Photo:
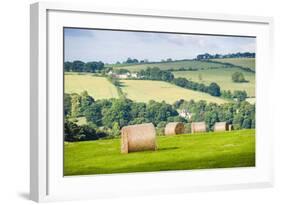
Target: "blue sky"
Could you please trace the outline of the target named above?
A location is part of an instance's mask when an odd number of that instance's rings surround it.
[[[81,60],[85,62],[92,61],[102,61],[106,63],[114,63],[117,61],[125,61],[128,57],[135,58],[140,60],[145,59],[152,61],[158,61],[169,58],[176,59],[190,59],[194,58],[199,54],[205,53],[216,54],[223,54],[239,52],[255,52],[255,38],[243,37],[236,37],[201,35],[173,34],[161,33],[138,32],[124,31],[117,31],[86,29],[75,29],[67,28],[65,31],[65,61]]]

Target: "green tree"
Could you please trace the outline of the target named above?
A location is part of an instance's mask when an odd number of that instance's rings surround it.
[[[126,100],[120,99],[116,99],[112,102],[112,106],[108,109],[104,111],[102,121],[104,125],[110,128],[114,127],[113,126],[113,123],[116,122],[118,123],[120,127],[122,127],[128,124],[130,120],[130,102]]]
[[[68,62],[64,62],[64,71],[68,72],[71,71],[72,71],[72,67],[73,67],[71,62],[70,62],[66,61]]]
[[[67,141],[80,141],[78,140],[82,137],[81,136],[80,134],[79,136],[80,130],[79,126],[72,122],[68,121],[67,120],[64,124],[64,140]]]
[[[237,99],[238,102],[245,101],[246,97],[247,99],[247,95],[246,91],[234,91],[233,96],[233,97]]]
[[[242,114],[240,113],[239,113],[235,115],[233,119],[233,124],[235,129],[241,129],[242,127],[243,119],[244,119]]]
[[[80,112],[81,98],[78,94],[73,94],[71,97],[71,115],[72,117],[76,117],[79,116]]]
[[[120,136],[120,127],[118,123],[116,122],[114,122],[112,128],[112,136],[116,137],[119,136]]]
[[[72,66],[72,71],[77,72],[83,72],[85,63],[81,61],[73,61]]]
[[[232,74],[232,81],[236,83],[248,82],[245,80],[245,78],[242,72],[236,72]]]
[[[66,117],[70,115],[71,113],[71,98],[70,94],[65,93],[64,96],[64,116],[66,116]]]
[[[101,126],[102,124],[102,108],[100,104],[98,103],[93,103],[84,110],[84,114],[88,122],[90,122],[98,126]]]
[[[213,127],[216,121],[217,123],[218,119],[218,115],[217,112],[213,111],[207,111],[205,114],[205,118],[204,120],[206,123],[208,129],[211,130],[212,130]]]
[[[87,91],[83,91],[80,95],[81,97],[80,112],[83,113],[85,109],[86,109],[94,102],[94,98],[90,96],[89,96]]]
[[[221,94],[219,85],[213,82],[209,85],[208,89],[208,93],[213,96],[220,96]]]
[[[248,117],[244,119],[242,124],[242,128],[247,129],[251,128],[251,121]]]

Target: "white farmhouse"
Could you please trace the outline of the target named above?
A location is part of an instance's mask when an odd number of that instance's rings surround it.
[[[116,75],[117,78],[124,79],[128,78],[130,75],[129,71],[128,73],[122,74],[120,74]]]
[[[131,73],[131,77],[136,78],[138,77],[138,74],[136,73]]]
[[[192,117],[192,113],[189,113],[187,109],[183,109],[179,111],[179,116],[180,116],[186,119],[190,119]]]

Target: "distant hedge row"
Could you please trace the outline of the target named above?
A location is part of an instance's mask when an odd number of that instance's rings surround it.
[[[64,62],[64,71],[69,72],[98,72],[104,69],[104,63],[100,61],[94,61],[85,63],[82,61],[76,60],[78,61],[68,62],[70,61]]]
[[[221,96],[220,86],[214,82],[209,85],[206,85],[192,81],[180,77],[176,79],[171,71],[163,70],[159,69],[161,68],[156,67],[150,68],[150,67],[145,70],[141,70],[138,74],[141,78],[141,79],[152,80],[156,80],[165,81],[176,85],[180,87],[181,87],[198,91],[207,93],[213,96]]]

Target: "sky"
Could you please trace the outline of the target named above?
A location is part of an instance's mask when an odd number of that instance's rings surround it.
[[[160,61],[163,59],[171,58],[175,60],[186,59],[193,59],[199,54],[207,53],[214,54],[224,54],[240,52],[255,52],[256,38],[248,37],[219,36],[186,34],[164,33],[140,32],[103,30],[87,29],[65,28],[64,36],[65,44],[65,61],[69,61],[80,60],[85,62],[94,61],[102,61],[106,63],[124,62],[128,57],[140,60],[146,59],[150,61]]]

